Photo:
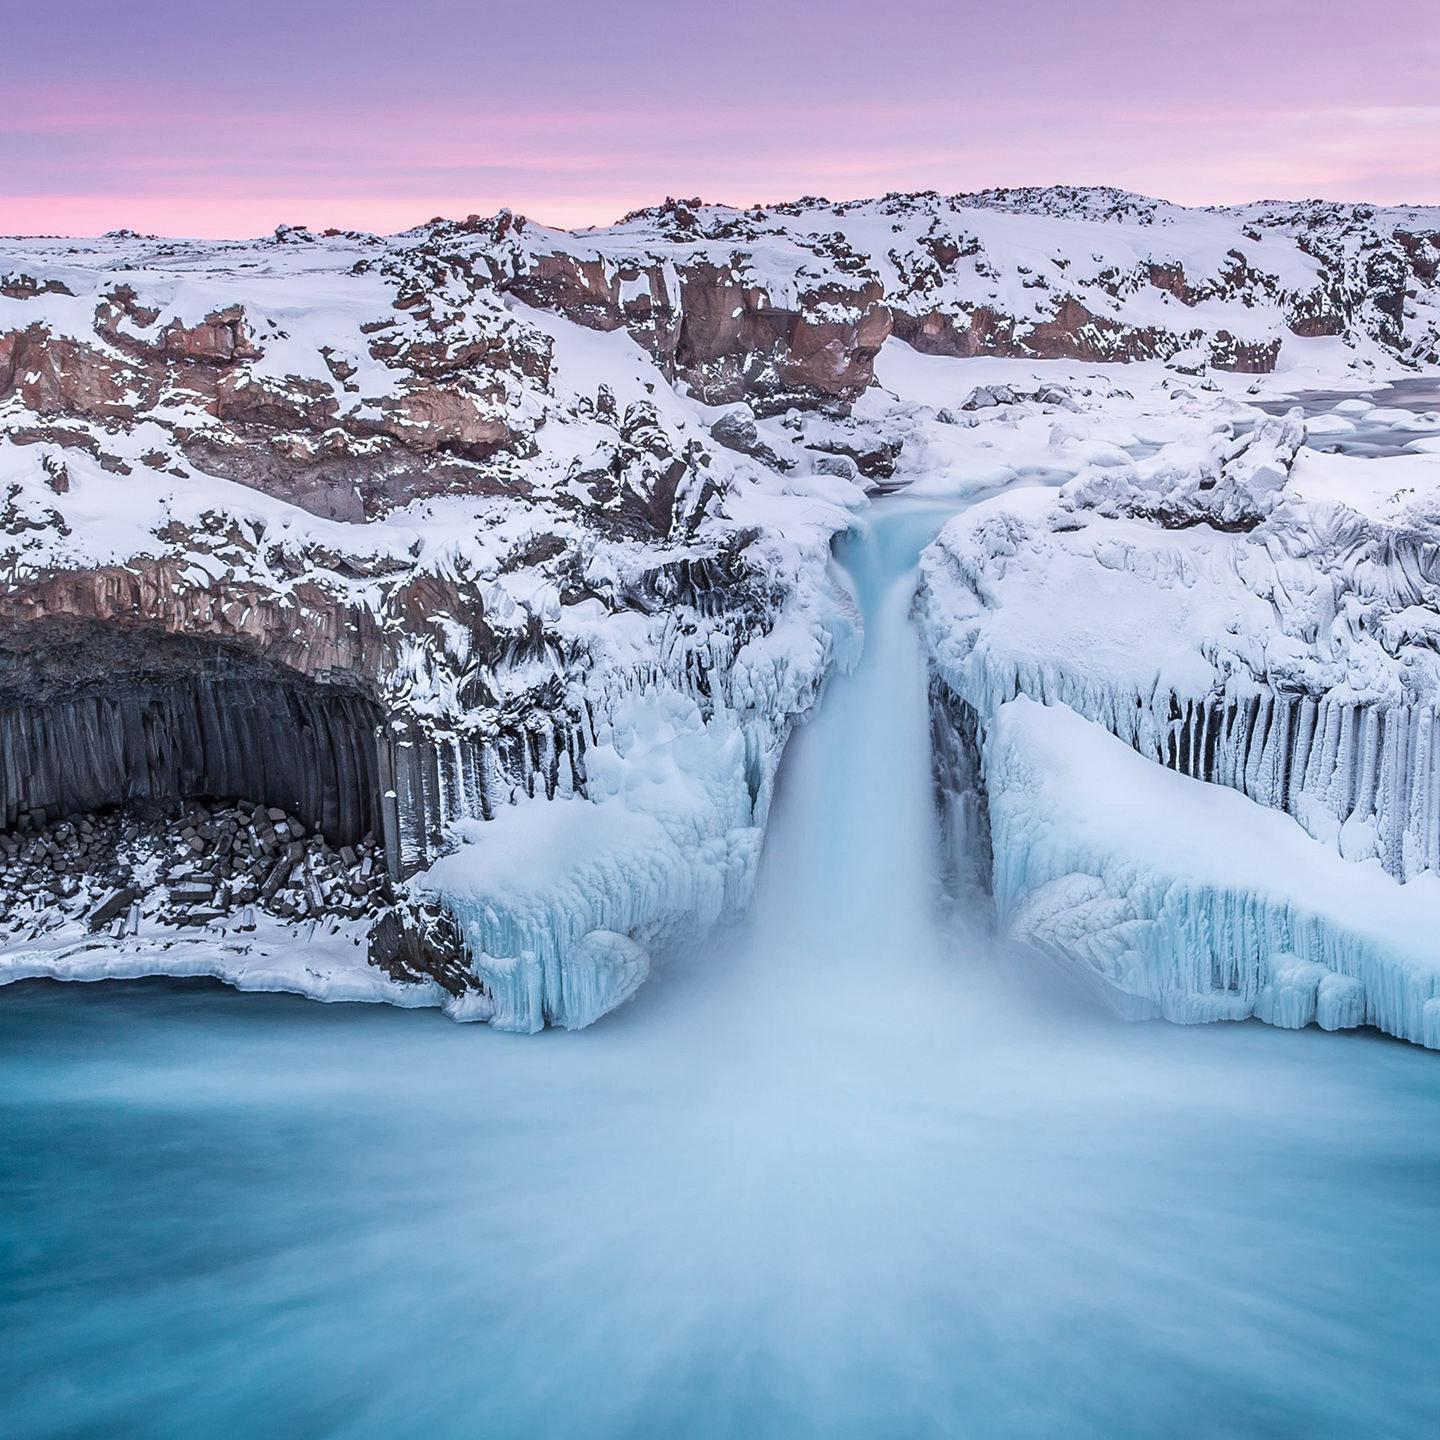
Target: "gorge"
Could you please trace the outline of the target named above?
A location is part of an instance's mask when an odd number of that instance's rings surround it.
[[[285,1434],[743,1435],[1109,1437],[1134,1429],[1164,1435],[1401,1436],[1425,1433],[1434,1415],[1432,1327],[1440,1286],[1433,1242],[1440,1106],[1428,1053],[1367,1032],[1121,1025],[1069,990],[1067,965],[988,944],[975,911],[946,909],[927,745],[927,660],[909,615],[919,553],[956,505],[899,496],[877,504],[837,560],[869,644],[785,750],[754,901],[742,925],[655,949],[655,973],[629,1004],[580,1033],[515,1036],[394,1010],[168,984],[12,987],[0,1009],[0,1240],[10,1281],[0,1292],[0,1380],[18,1433]],[[1138,768],[1151,762],[1101,734]]]
[[[873,644],[831,550],[900,499],[957,512],[924,556],[914,613],[929,665],[938,858],[956,903],[1054,958],[1122,1014],[1374,1027],[1426,1046],[1440,1045],[1437,861],[1435,523],[1440,454],[1440,211],[1320,204],[1189,210],[1117,191],[1056,188],[731,209],[675,200],[596,232],[551,231],[504,211],[386,237],[285,226],[259,242],[185,242],[118,232],[96,241],[14,240],[0,257],[1,823],[10,916],[0,979],[203,975],[325,999],[384,1000],[515,1030],[586,1026],[637,992],[660,954],[747,910],[782,755],[829,685]],[[1210,871],[1179,842],[1166,872],[1091,829],[1112,801],[1085,797],[1058,757],[1088,751],[1203,832],[1271,827],[1292,869]],[[1025,710],[1023,698],[1074,712],[1096,732]],[[1040,792],[1046,814],[1075,814],[1074,833],[1035,829]],[[1226,820],[1211,814],[1216,786],[1244,797]],[[1107,735],[1183,786],[1106,750]]]
[[[744,1436],[1409,1440],[1435,1431],[1440,1005],[1440,210],[1272,203],[1194,211],[1114,190],[1054,188],[735,208],[672,200],[600,231],[558,232],[505,212],[383,236],[288,226],[255,241],[4,239],[0,247],[0,1430],[51,1437]]]

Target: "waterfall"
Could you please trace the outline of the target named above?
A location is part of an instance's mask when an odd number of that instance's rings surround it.
[[[883,972],[901,986],[906,965],[942,959],[936,915],[940,889],[940,839],[932,772],[926,662],[910,616],[920,552],[954,510],[893,497],[872,509],[863,529],[844,539],[837,554],[864,620],[865,642],[859,665],[849,674],[833,676],[815,718],[794,735],[783,764],[764,848],[747,952],[767,965],[770,988],[780,979],[798,986],[868,983]]]
[[[837,553],[867,627],[865,653],[786,746],[746,929],[656,947],[653,977],[593,1029],[529,1039],[425,1023],[375,1006],[309,1007],[256,995],[240,1014],[207,990],[17,987],[0,1010],[0,1146],[17,1158],[8,1245],[20,1282],[0,1288],[0,1379],[15,1433],[117,1433],[142,1412],[165,1434],[304,1433],[338,1414],[357,1436],[794,1437],[1005,1435],[1010,1440],[1244,1433],[1250,1416],[1295,1417],[1287,1435],[1426,1434],[1434,1428],[1434,1322],[1440,1290],[1434,1197],[1440,1098],[1427,1055],[1358,1038],[1282,1034],[1262,1026],[1124,1026],[969,946],[939,943],[940,827],[931,784],[924,667],[908,617],[915,556],[942,515],[891,497]],[[636,826],[624,806],[574,797],[501,805],[476,827],[513,902],[534,865],[517,850],[527,824],[581,856],[563,961],[620,990],[645,960],[612,928],[702,903],[706,834]],[[697,718],[660,778],[727,780],[737,825],[752,818],[747,736]],[[1340,1020],[1355,994],[1297,950],[1268,976],[1267,1013],[1280,1024]],[[1139,779],[1246,807],[1240,795],[1176,775],[1073,717],[1042,771],[1086,770],[1072,734],[1087,728]],[[529,924],[527,945],[566,920],[546,886],[491,927]],[[997,782],[1001,891],[1012,891],[1013,826],[1015,786]],[[1216,903],[1195,918],[1261,932],[1266,916]],[[595,784],[625,770],[601,741],[593,750]],[[1234,994],[1261,994],[1231,966],[1217,977]]]

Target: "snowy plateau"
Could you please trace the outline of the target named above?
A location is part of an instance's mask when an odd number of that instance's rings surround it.
[[[511,214],[436,221],[391,237],[284,227],[261,241],[9,238],[0,250],[0,979],[212,975],[238,987],[419,1006],[517,1031],[588,1025],[635,993],[660,952],[745,911],[786,741],[866,644],[858,606],[831,547],[903,493],[949,517],[922,557],[912,615],[928,666],[934,777],[948,885],[1009,943],[1035,948],[1124,1016],[1376,1028],[1440,1049],[1440,210],[1287,202],[1195,211],[1112,190],[1056,188],[731,208],[674,200],[599,231],[557,232]]]

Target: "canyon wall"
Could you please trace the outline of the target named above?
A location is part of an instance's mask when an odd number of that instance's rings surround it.
[[[1437,212],[1312,205],[1190,211],[1107,190],[897,196],[839,205],[815,199],[743,210],[675,200],[604,229],[572,235],[509,214],[430,223],[391,238],[287,226],[255,242],[197,242],[117,233],[91,241],[41,238],[0,242],[0,638],[7,754],[0,822],[32,812],[36,824],[117,800],[222,795],[271,803],[344,842],[378,828],[397,881],[451,853],[463,828],[525,803],[592,796],[591,753],[635,753],[617,725],[636,697],[681,697],[703,724],[738,718],[733,762],[753,820],[762,821],[784,737],[812,704],[849,631],[829,568],[829,545],[873,489],[912,482],[996,397],[922,405],[880,383],[886,355],[1160,362],[1177,378],[1269,371],[1290,347],[1332,347],[1365,366],[1429,363],[1437,356]],[[1176,691],[1188,723],[1156,725],[1156,748],[1299,795],[1339,794],[1328,756],[1361,756],[1344,824],[1365,795],[1391,795],[1429,731],[1305,711]],[[1373,842],[1399,874],[1432,863],[1421,797],[1414,826],[1391,804]],[[1315,733],[1299,781],[1264,758],[1283,724]]]

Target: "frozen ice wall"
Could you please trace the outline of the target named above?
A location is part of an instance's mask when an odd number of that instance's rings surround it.
[[[490,995],[465,997],[455,1018],[489,1020],[496,1028],[534,1032],[547,1023],[576,1028],[587,1025],[631,996],[649,973],[648,947],[691,930],[699,934],[748,900],[762,832],[747,781],[745,740],[739,720],[725,711],[705,721],[692,702],[673,691],[635,696],[586,755],[590,795],[508,806],[491,821],[462,823],[460,847],[431,867],[420,883],[441,898],[458,920],[474,966]]]
[[[1436,1044],[1434,913],[1440,832],[1433,520],[1439,475],[1433,436],[1377,457],[1322,449],[1341,417],[1325,411],[1312,437],[1294,405],[1257,421],[1227,401],[1177,393],[1175,409],[1146,443],[1093,451],[1069,477],[1053,472],[1030,489],[1011,485],[954,519],[924,556],[917,615],[932,669],[932,708],[946,860],[951,879],[986,881],[985,867],[966,858],[993,854],[994,903],[1003,932],[1059,958],[1127,1013],[1191,1021],[1253,1016],[1281,1025],[1372,1025],[1422,1044]],[[1028,424],[1038,405],[1022,399],[1008,407],[1014,428]],[[1073,421],[1061,417],[1050,432],[1062,453]],[[1368,402],[1345,400],[1352,414],[1376,409]]]
[[[1310,834],[1352,860],[1375,859],[1402,881],[1440,867],[1440,731],[1434,609],[1438,572],[1430,518],[1440,474],[1429,454],[1381,461],[1294,451],[1294,417],[1264,422],[1248,437],[1171,444],[1146,463],[1093,466],[1061,489],[1008,493],[955,521],[925,559],[920,617],[938,677],[984,721],[1017,694],[1074,708],[1160,764],[1237,791],[1294,816]]]
[[[1440,880],[1426,874],[1401,887],[1373,859],[1351,864],[1312,840],[1294,820],[1222,787],[1210,786],[1155,765],[1064,705],[1044,706],[1021,696],[1001,707],[989,726],[984,752],[995,860],[994,903],[1002,934],[1052,954],[1130,1018],[1157,1016],[1186,1023],[1251,1017],[1292,1029],[1315,1023],[1330,1031],[1365,1024],[1436,1049],[1440,1044]]]
[[[491,820],[459,818],[450,828],[456,847],[415,880],[416,889],[441,901],[458,920],[469,955],[487,993],[467,996],[447,1008],[454,1018],[484,1020],[503,1030],[535,1031],[548,1024],[580,1029],[632,996],[649,974],[651,949],[705,933],[720,921],[738,916],[751,899],[762,836],[781,755],[794,725],[813,710],[831,667],[852,665],[860,645],[860,622],[842,589],[833,583],[808,606],[792,605],[774,627],[730,656],[701,697],[678,676],[612,670],[613,683],[594,687],[586,698],[593,729],[585,749],[585,792],[532,797],[498,809]]]

